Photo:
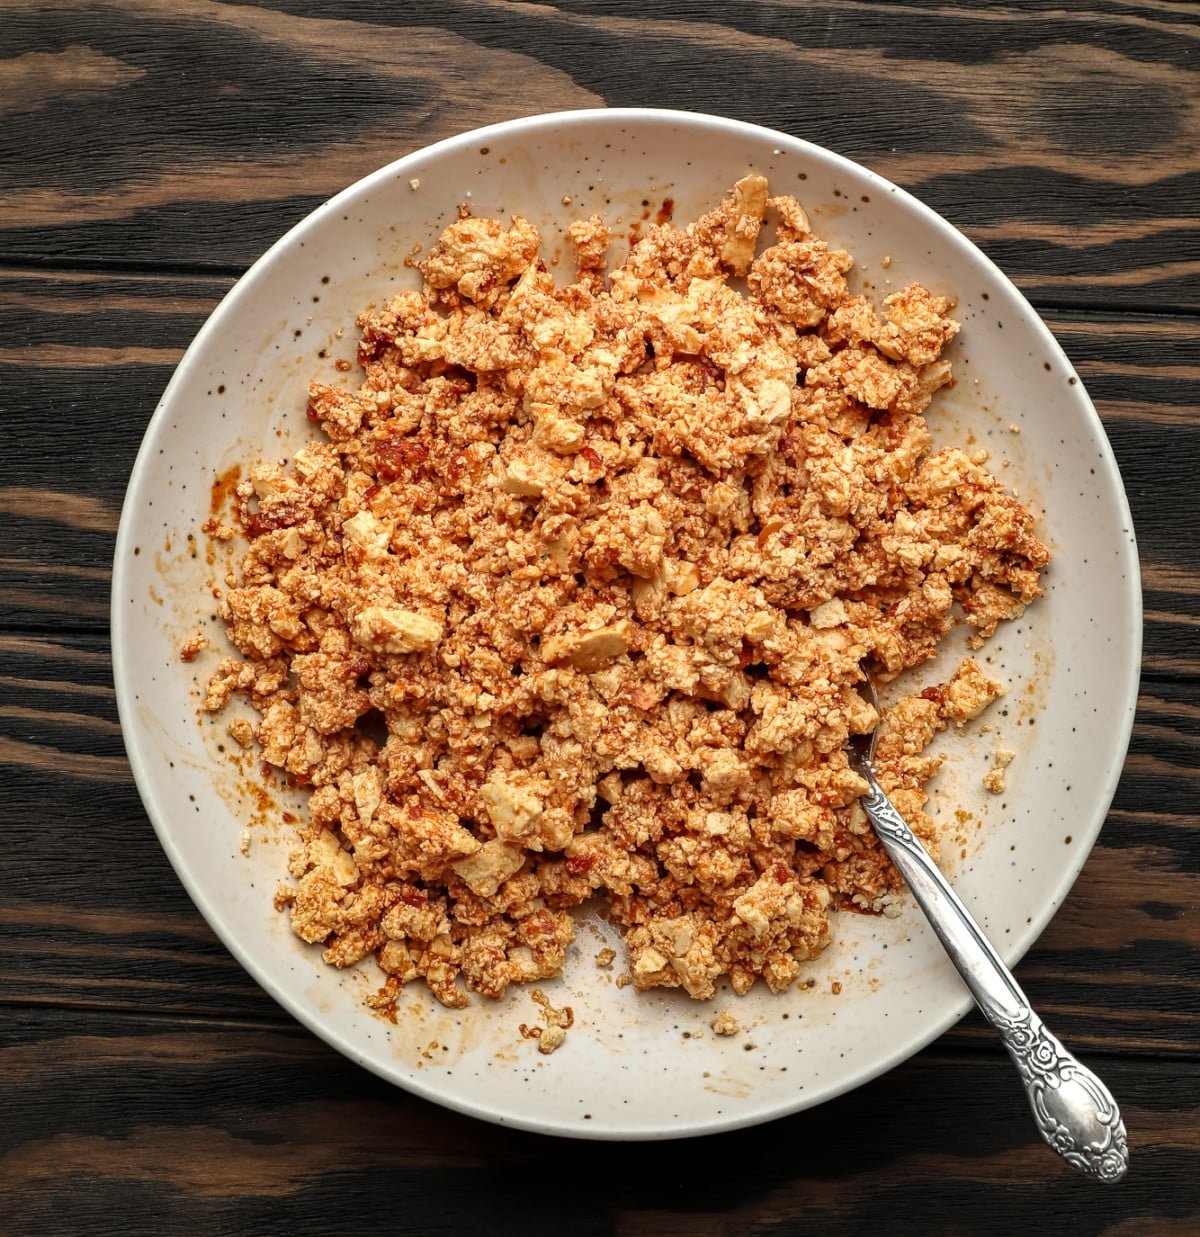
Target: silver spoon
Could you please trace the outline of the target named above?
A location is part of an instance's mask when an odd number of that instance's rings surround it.
[[[1067,1163],[1084,1174],[1108,1181],[1118,1181],[1128,1170],[1128,1152],[1125,1126],[1112,1095],[1096,1075],[1077,1060],[1043,1024],[1013,976],[879,784],[873,766],[878,720],[868,735],[855,736],[851,743],[851,764],[870,786],[861,803],[892,861],[903,876],[986,1019],[995,1027],[1019,1072],[1041,1136]],[[880,710],[875,688],[868,677],[866,687],[878,718]]]

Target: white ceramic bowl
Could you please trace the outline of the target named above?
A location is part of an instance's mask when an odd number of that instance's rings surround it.
[[[757,1123],[826,1100],[883,1072],[937,1037],[966,1011],[970,1000],[914,906],[896,920],[839,915],[835,943],[811,968],[812,987],[697,1004],[678,994],[637,995],[592,961],[607,931],[585,915],[564,979],[544,986],[556,1003],[573,1005],[576,1025],[554,1057],[540,1057],[517,1030],[537,1013],[526,990],[450,1013],[413,984],[394,1027],[365,1010],[361,998],[381,977],[335,971],[295,938],[270,903],[289,845],[286,828],[256,829],[248,857],[238,850],[252,795],[216,750],[224,726],[197,725],[195,690],[216,665],[213,651],[187,666],[177,656],[180,639],[198,628],[223,645],[204,591],[213,570],[187,539],[206,517],[213,475],[246,456],[286,456],[312,432],[303,415],[307,379],[332,374],[332,358],[353,356],[355,312],[415,278],[402,263],[414,242],[428,244],[464,199],[480,214],[523,213],[541,228],[551,258],[570,219],[596,211],[628,224],[673,197],[677,221],[695,217],[750,169],[803,200],[819,233],[850,248],[873,295],[918,279],[956,298],[963,329],[954,350],[959,382],[930,411],[936,440],[987,446],[1001,475],[1044,512],[1044,531],[1055,552],[1047,596],[993,642],[987,656],[1010,690],[987,736],[949,740],[947,767],[934,785],[937,812],[954,834],[956,808],[975,814],[962,843],[947,845],[951,878],[1010,964],[1029,948],[1067,893],[1101,826],[1123,761],[1135,707],[1141,629],[1137,558],[1128,507],[1109,445],[1092,405],[1051,333],[1009,281],[953,227],[895,186],[843,158],[785,134],[710,116],[651,110],[598,110],[533,117],[478,130],[406,156],[334,197],[270,248],[218,307],[188,350],[151,421],[129,485],[116,548],[112,632],[119,710],[137,786],[167,854],[201,912],[242,964],[284,1007],[340,1051],[389,1081],[466,1113],[531,1130],[601,1138],[663,1138]],[[984,804],[979,779],[994,746],[1016,749],[1007,794]],[[723,1040],[707,1027],[717,1007],[733,1011],[747,1031]]]

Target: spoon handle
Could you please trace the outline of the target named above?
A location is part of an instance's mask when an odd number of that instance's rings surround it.
[[[1105,1181],[1118,1181],[1128,1169],[1128,1153],[1125,1127],[1114,1098],[1098,1077],[1078,1061],[1045,1027],[1014,978],[980,928],[880,786],[868,761],[862,760],[857,767],[870,786],[861,803],[892,860],[905,879],[982,1012],[999,1033],[1020,1074],[1038,1129],[1045,1141],[1073,1168]]]

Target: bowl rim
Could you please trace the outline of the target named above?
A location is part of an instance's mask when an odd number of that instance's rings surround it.
[[[157,801],[147,759],[138,741],[124,607],[134,519],[172,399],[189,382],[198,357],[234,302],[268,278],[275,265],[287,258],[292,242],[357,198],[404,176],[410,166],[494,140],[565,127],[655,122],[771,140],[803,157],[869,180],[879,191],[894,194],[935,229],[951,229],[973,250],[986,269],[1016,296],[1042,345],[1076,381],[1075,389],[1097,441],[1106,448],[1099,463],[1102,482],[1116,497],[1122,524],[1129,534],[1120,547],[1131,626],[1129,663],[1124,669],[1114,759],[1099,780],[1101,810],[1075,835],[1087,838],[1066,865],[1045,910],[1020,933],[995,946],[1010,967],[1014,967],[1043,932],[1073,886],[1107,818],[1129,748],[1140,682],[1143,629],[1143,602],[1135,534],[1128,499],[1112,448],[1091,398],[1055,336],[1019,288],[967,235],[908,191],[861,164],[811,141],[762,125],[701,112],[649,107],[598,108],[549,112],[493,123],[417,148],[370,173],[333,195],[286,231],[242,275],[216,305],[180,359],[146,427],[124,497],[114,550],[110,607],[110,638],[116,699],[123,740],[138,793],[165,854],[196,908],[234,958],[280,1006],[336,1051],[395,1086],[454,1111],[510,1128],[593,1141],[631,1140],[646,1141],[702,1136],[761,1124],[822,1104],[877,1078],[930,1045],[966,1014],[973,1004],[967,990],[947,1012],[855,1074],[808,1094],[797,1091],[794,1102],[779,1103],[747,1115],[732,1115],[680,1129],[665,1123],[652,1128],[582,1130],[562,1123],[495,1110],[484,1104],[447,1096],[418,1077],[398,1077],[381,1061],[372,1061],[341,1033],[326,1025],[320,1011],[289,995],[268,970],[255,962],[202,887],[174,844],[167,813]]]

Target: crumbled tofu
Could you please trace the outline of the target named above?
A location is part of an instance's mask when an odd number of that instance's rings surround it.
[[[1006,788],[1006,770],[1016,756],[1014,751],[1007,749],[998,749],[993,753],[991,769],[986,772],[982,780],[985,788],[993,794],[998,795],[1003,793]]]
[[[549,1025],[544,1027],[538,1040],[538,1051],[543,1054],[548,1055],[552,1053],[565,1042],[566,1030],[556,1025]]]
[[[965,659],[943,690],[943,715],[958,724],[978,717],[988,705],[1004,693],[1003,685],[985,673],[973,659]]]
[[[568,230],[568,236],[574,255],[575,262],[583,285],[597,291],[603,285],[599,274],[605,269],[611,236],[610,230],[598,215],[593,215],[589,219],[573,221]],[[569,203],[564,198],[564,205]]]
[[[593,669],[619,656],[629,648],[630,628],[626,620],[618,624],[587,633],[580,640],[570,657],[571,662],[578,668],[586,670]]]
[[[359,611],[352,621],[352,629],[355,639],[362,645],[377,652],[395,654],[404,654],[429,650],[437,645],[444,633],[442,624],[426,615],[404,609],[370,605]]]
[[[450,865],[455,873],[465,882],[472,892],[481,897],[491,897],[496,893],[502,883],[523,867],[525,856],[523,849],[518,845],[498,839],[492,839],[482,845],[474,855],[456,861]]]
[[[537,827],[544,814],[544,804],[537,794],[527,786],[516,784],[501,774],[495,774],[479,791],[479,799],[500,838],[527,841],[536,835]]]
[[[514,216],[510,229],[505,229],[498,221],[466,217],[449,226],[420,265],[429,289],[458,304],[469,301],[487,308],[535,261],[539,243],[538,234],[526,220]]]
[[[848,620],[848,614],[845,603],[841,598],[834,598],[816,607],[810,614],[810,623],[815,628],[821,630],[843,626]]]
[[[530,1027],[523,1023],[519,1027],[522,1038],[536,1039],[539,1053],[549,1055],[558,1049],[565,1041],[567,1032],[574,1024],[574,1015],[571,1007],[556,1008],[545,994],[539,990],[534,990],[530,995],[539,1008],[543,1025]]]
[[[643,976],[663,971],[667,965],[668,959],[654,948],[650,947],[643,951],[634,963],[633,972],[635,976]]]
[[[540,472],[534,463],[526,459],[515,459],[508,464],[501,482],[501,487],[505,492],[515,495],[532,498],[539,498],[544,492],[549,478]]]
[[[180,651],[181,660],[188,663],[194,661],[201,651],[209,646],[209,638],[201,633],[195,633],[186,639],[181,646]]]
[[[578,421],[563,415],[555,408],[545,405],[538,413],[535,423],[533,439],[537,443],[559,454],[573,454],[583,446],[585,439],[585,427]]]
[[[617,624],[582,633],[569,633],[549,639],[543,645],[542,652],[547,662],[568,661],[581,670],[594,670],[622,654],[629,648],[631,629],[629,622],[625,620]]]
[[[733,1037],[740,1033],[742,1028],[739,1022],[730,1012],[722,1010],[718,1012],[710,1022],[710,1027],[718,1036],[727,1037]]]
[[[380,520],[367,510],[362,510],[342,525],[343,534],[361,549],[368,557],[376,559],[386,558],[393,530],[393,526]],[[287,557],[296,557],[290,553]]]
[[[721,258],[738,276],[745,275],[752,260],[768,197],[768,181],[760,175],[750,175],[736,182],[734,209],[725,226],[726,238],[721,251]]]
[[[1029,510],[987,470],[986,451],[932,447],[924,410],[954,376],[945,349],[959,329],[946,300],[913,283],[875,303],[850,291],[851,255],[816,236],[804,207],[754,172],[693,223],[648,222],[624,261],[609,269],[610,227],[595,215],[568,230],[578,282],[560,287],[529,221],[478,219],[465,207],[415,266],[423,283],[370,305],[359,318],[358,387],[311,383],[306,408],[313,435],[286,463],[243,466],[232,506],[204,527],[217,540],[245,534],[241,559],[220,579],[219,612],[238,656],[223,659],[205,688],[204,709],[215,714],[237,696],[257,718],[230,722],[231,737],[310,795],[279,903],[297,935],[336,967],[374,957],[387,976],[371,1007],[391,1011],[402,985],[419,980],[449,1008],[560,974],[575,931],[572,908],[597,898],[626,943],[618,987],[674,988],[710,1000],[721,985],[787,989],[832,941],[831,916],[842,906],[895,915],[903,883],[865,818],[846,743],[879,722],[876,773],[914,830],[936,852],[939,836],[925,807],[938,760],[924,750],[937,732],[972,719],[1003,689],[969,659],[948,683],[897,698],[879,720],[857,691],[864,672],[885,683],[931,659],[961,611],[979,644],[1038,597],[1048,556]],[[544,1053],[561,1045],[570,1017],[546,1004],[535,1037]],[[722,1014],[713,1029],[729,1035],[737,1020]]]

